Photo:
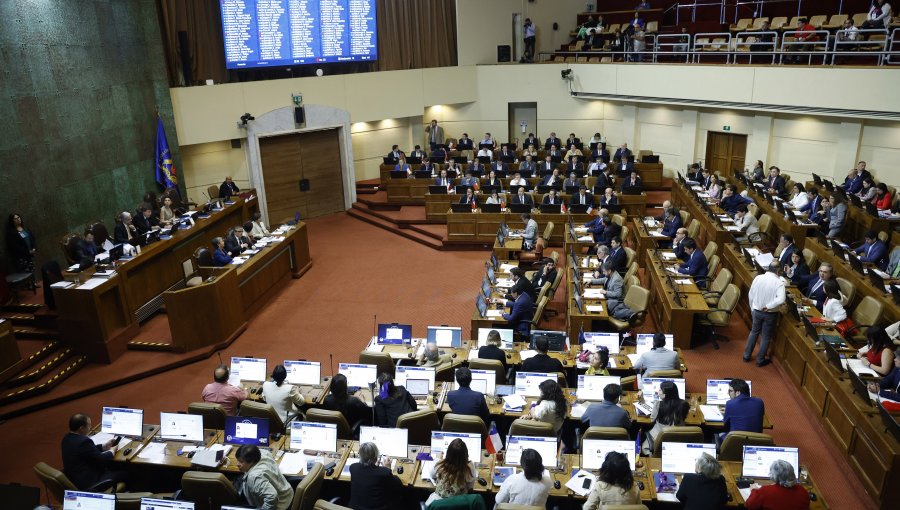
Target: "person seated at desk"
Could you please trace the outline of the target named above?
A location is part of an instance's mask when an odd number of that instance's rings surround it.
[[[249,233],[252,238],[257,240],[270,235],[270,233],[267,229],[261,218],[261,212],[258,211],[253,213],[251,221],[251,228]]]
[[[478,471],[475,465],[469,458],[469,453],[466,445],[461,438],[455,438],[447,447],[442,457],[433,464],[429,473],[425,473],[434,484],[435,490],[426,500],[425,507],[427,508],[437,501],[456,496],[463,496],[473,489],[475,482],[478,477]]]
[[[724,188],[722,197],[719,203],[720,208],[724,210],[728,215],[734,216],[738,206],[753,203],[752,199],[743,196],[738,193],[736,186],[729,184]]]
[[[593,197],[591,193],[587,192],[587,187],[583,183],[579,187],[579,191],[570,198],[569,205],[588,205],[588,214],[592,209],[593,201]]]
[[[152,210],[148,208],[140,207],[138,216],[132,221],[135,227],[139,236],[145,236],[155,230],[159,230],[159,227],[156,223],[156,219],[152,215]]]
[[[219,188],[219,198],[228,201],[232,196],[237,195],[240,191],[239,187],[233,182],[232,177],[227,176],[224,181]],[[216,197],[210,197],[211,199]]]
[[[622,392],[621,385],[612,383],[605,386],[603,390],[603,401],[599,403],[591,403],[585,411],[581,418],[581,422],[589,427],[619,427],[629,430],[632,423],[628,412],[619,405]]]
[[[747,236],[759,232],[758,222],[755,216],[749,212],[747,205],[742,204],[738,206],[734,216],[734,224]]]
[[[225,248],[225,240],[221,237],[217,237],[212,240],[213,250],[213,264],[217,267],[223,267],[232,263],[233,259],[228,253]]]
[[[157,219],[157,224],[169,226],[172,224],[175,217],[175,213],[173,209],[173,202],[171,198],[167,196],[164,197],[162,206],[160,208],[159,215]]]
[[[785,510],[808,509],[810,505],[809,493],[802,485],[798,484],[793,466],[789,462],[780,459],[774,461],[769,468],[769,477],[773,483],[769,485],[761,486],[755,482],[751,486],[751,492],[744,505],[747,510]]]
[[[266,449],[262,450],[255,445],[244,444],[238,448],[235,455],[238,469],[243,475],[235,481],[235,487],[239,495],[243,497],[249,505],[257,509],[272,510],[290,510],[294,495],[294,491],[290,484],[280,470],[270,451]]]
[[[225,241],[225,250],[233,257],[240,255],[244,251],[251,247],[248,237],[247,239],[243,234],[243,227],[237,226],[231,229]]]
[[[467,133],[462,133],[462,136],[459,138],[457,146],[460,151],[471,150],[474,146],[474,141],[469,137]]]
[[[677,209],[673,206],[665,211],[665,218],[661,230],[661,235],[668,237],[674,237],[675,232],[683,226],[681,215]]]
[[[501,347],[502,343],[502,339],[498,331],[492,330],[488,333],[485,345],[479,348],[477,357],[480,359],[491,359],[500,361],[504,368],[504,370],[508,369],[506,354]]]
[[[534,158],[538,156],[538,152],[535,144],[529,144],[526,139],[526,145],[522,152],[523,157],[532,156],[530,157]]]
[[[858,171],[857,168],[852,168],[849,172],[843,183],[837,186],[842,189],[848,194],[858,194],[863,187],[863,180]]]
[[[448,173],[446,169],[441,169],[439,177],[435,178],[434,185],[439,186],[443,186],[449,188],[452,184],[452,179],[448,178]]]
[[[561,187],[563,179],[559,174],[559,170],[557,168],[553,168],[551,174],[544,176],[540,182],[540,185],[554,187]]]
[[[563,185],[564,190],[571,187],[578,188],[580,187],[580,181],[577,177],[578,173],[570,170],[568,178],[564,180]]]
[[[648,456],[654,451],[656,440],[663,432],[672,427],[683,426],[690,409],[690,404],[679,396],[678,389],[674,382],[666,380],[660,384],[650,417],[655,423],[646,436],[643,446],[643,453]]]
[[[622,192],[626,194],[640,194],[643,190],[643,186],[642,181],[635,170],[631,170],[629,178],[625,179],[622,185]]]
[[[447,164],[446,171],[448,176],[458,177],[458,176],[462,175],[462,167],[454,160],[450,160]]]
[[[549,150],[553,147],[560,147],[561,141],[557,136],[555,132],[551,132],[549,136],[545,141],[544,148],[545,150]]]
[[[396,427],[397,419],[403,414],[417,410],[417,405],[414,399],[404,386],[398,386],[394,384],[393,377],[387,373],[382,373],[378,376],[377,385],[379,392],[375,397],[375,426],[392,428]]]
[[[523,234],[523,249],[529,251],[534,250],[538,236],[538,226],[537,221],[533,219],[529,213],[522,213],[521,219],[525,226]]]
[[[557,192],[556,188],[551,188],[547,194],[544,197],[542,201],[542,205],[557,205],[562,203],[562,199],[557,196]]]
[[[553,283],[556,279],[558,272],[555,266],[555,261],[551,258],[544,258],[541,262],[541,268],[535,271],[531,281],[533,289],[540,289],[546,283]]]
[[[878,394],[879,397],[895,401],[900,402],[900,346],[894,350],[893,365],[891,371],[877,382],[868,383],[868,391]]]
[[[465,176],[461,179],[459,184],[467,186],[474,187],[478,181],[477,176],[481,175],[482,171],[484,167],[480,165],[480,163],[473,162],[465,171]]]
[[[872,202],[875,198],[877,193],[877,189],[874,181],[870,178],[863,179],[863,185],[859,192],[855,194],[863,203],[868,202]]]
[[[607,259],[600,268],[600,273],[595,272],[595,276],[601,277],[592,279],[589,283],[590,286],[601,286],[600,293],[606,298],[608,314],[619,320],[626,321],[630,321],[635,314],[633,310],[625,304],[623,300],[624,292],[624,280],[620,273],[616,271],[608,256]]]
[[[92,426],[90,417],[85,414],[77,413],[70,417],[68,426],[69,430],[62,440],[61,447],[64,475],[80,490],[88,490],[100,483],[108,480],[113,487],[120,481],[125,481],[125,473],[108,470],[115,453],[113,449],[118,442],[114,437],[101,445],[96,445],[89,436]]]
[[[700,184],[704,189],[708,190],[712,183],[713,178],[709,169],[703,168],[701,171],[701,175]]]
[[[678,501],[684,505],[682,510],[706,510],[725,509],[728,501],[728,490],[725,478],[721,474],[723,466],[711,455],[705,452],[697,458],[695,465],[695,473],[688,473],[684,474],[676,494]]]
[[[546,155],[544,161],[538,165],[537,172],[535,176],[542,174],[548,174],[553,172],[557,167],[553,161],[550,155]]]
[[[376,445],[371,442],[364,442],[359,447],[359,461],[349,467],[351,477],[350,508],[370,510],[393,510],[400,507],[403,493],[404,485],[398,477],[394,475],[390,467],[391,461],[388,457],[381,461],[384,465],[379,464],[380,453]]]
[[[588,360],[588,367],[586,370],[585,375],[589,375],[608,376],[609,374],[608,368],[609,364],[609,351],[607,347],[601,345],[596,352],[590,354]]]
[[[900,245],[892,250],[885,270],[889,274],[891,278],[900,278]]]
[[[505,144],[501,146],[501,150],[498,155],[498,159],[497,163],[503,166],[503,162],[507,160],[512,159],[513,164],[518,161],[514,152],[510,151],[508,145]]]
[[[629,176],[635,169],[635,164],[626,158],[622,158],[617,166],[616,171],[617,175],[624,177]]]
[[[764,164],[761,160],[757,160],[755,165],[753,169],[749,172],[747,176],[749,180],[753,183],[763,183],[765,180],[765,173]]]
[[[489,145],[491,149],[495,148],[496,147],[496,143],[494,139],[492,137],[491,133],[487,132],[484,136],[483,141],[479,142],[479,146],[485,145]]]
[[[884,243],[878,238],[878,234],[875,230],[871,229],[864,234],[864,243],[854,250],[854,253],[858,254],[861,262],[874,265],[883,270],[886,266],[886,262],[887,248]]]
[[[611,158],[610,153],[607,149],[603,148],[601,145],[597,145],[591,152],[590,157],[592,161],[596,162],[600,162],[604,164],[604,165],[609,162]]]
[[[801,252],[795,251],[790,254],[790,263],[785,265],[784,266],[784,275],[790,280],[790,285],[800,287],[808,278],[810,273],[810,269],[805,260]]]
[[[414,178],[413,172],[409,164],[407,164],[405,157],[402,155],[398,162],[395,166],[393,171],[398,172],[405,172],[408,178]]]
[[[633,366],[635,371],[649,373],[665,370],[680,370],[680,361],[677,352],[667,348],[665,334],[658,332],[654,334],[651,349],[643,354]]]
[[[372,425],[372,416],[371,409],[361,400],[357,397],[349,394],[348,389],[346,376],[342,374],[336,374],[332,378],[329,388],[329,395],[326,396],[322,404],[323,409],[340,412],[344,417],[355,434],[359,432],[357,425]]]
[[[419,146],[418,144],[414,146],[414,150],[411,152],[410,157],[417,158],[424,160],[427,158],[427,154],[422,150],[420,144]]]
[[[632,151],[628,148],[627,143],[623,143],[616,151],[614,154],[613,159],[620,162],[624,158],[629,159],[633,156]]]
[[[798,208],[799,212],[808,214],[809,223],[819,223],[823,217],[821,213],[823,198],[819,195],[818,188],[812,186],[807,191],[807,195],[808,201],[806,205]]]
[[[438,172],[438,166],[429,159],[425,159],[422,163],[419,169],[420,172],[427,172],[431,177],[435,177]]]
[[[878,183],[875,187],[876,191],[875,196],[872,201],[878,211],[887,211],[891,210],[892,204],[892,196],[888,189],[887,185],[884,183]]]
[[[534,348],[537,352],[537,354],[522,362],[522,371],[527,372],[542,372],[547,373],[564,372],[564,369],[560,361],[549,356],[549,341],[543,337],[539,337],[534,342]]]
[[[524,270],[518,267],[516,267],[511,269],[510,273],[513,284],[504,296],[506,300],[515,300],[514,293],[526,292],[531,297],[533,302],[536,298],[536,292],[530,280],[526,279]]]
[[[391,148],[391,151],[385,156],[395,162],[400,160],[400,158],[406,156],[404,152],[400,150],[398,145],[394,144]],[[230,178],[226,178],[227,182]]]
[[[893,370],[894,360],[893,344],[885,329],[880,326],[872,326],[866,330],[867,345],[859,350],[858,357],[863,360],[864,365],[882,376],[889,374]]]
[[[765,183],[765,188],[767,193],[777,196],[782,197],[786,194],[784,178],[780,176],[780,169],[773,165],[769,170],[769,176]]]
[[[517,472],[504,480],[498,491],[495,501],[497,505],[502,504],[535,506],[545,509],[550,490],[553,486],[553,482],[550,477],[549,472],[545,470],[541,455],[536,450],[529,448],[524,448],[521,454],[520,460],[521,472]]]
[[[692,163],[688,169],[687,174],[685,177],[687,181],[690,181],[698,183],[702,182],[702,176],[703,170],[699,163]]]
[[[838,237],[843,230],[846,223],[848,209],[842,198],[836,194],[832,194],[829,198],[825,205],[824,214],[826,220],[825,227],[827,233],[827,237],[833,238]]]
[[[797,182],[792,185],[792,195],[790,199],[784,203],[784,206],[789,209],[800,210],[809,203],[809,197],[802,183]]]
[[[601,159],[596,159],[588,165],[587,174],[591,176],[599,176],[603,171],[603,170],[608,168],[608,165]]]
[[[608,262],[612,267],[614,271],[624,274],[624,273],[627,268],[627,255],[623,246],[622,240],[619,236],[615,236],[610,239],[610,249]]]
[[[525,156],[525,160],[519,164],[518,171],[515,175],[521,178],[522,175],[530,177],[536,173],[537,166],[533,160],[531,154]]]
[[[604,167],[601,171],[599,175],[597,176],[597,180],[594,185],[594,191],[600,193],[607,188],[615,188],[615,177],[613,176],[609,167]]]
[[[612,238],[621,237],[622,227],[608,216],[604,216],[603,220],[604,226],[602,233],[597,243],[612,247],[611,246]]]
[[[516,194],[512,198],[512,204],[516,204],[533,205],[533,201],[530,195],[525,193],[525,186],[519,186]]]
[[[477,153],[477,158],[488,158],[489,160],[493,160],[493,151],[491,148],[487,147],[482,147]],[[475,160],[478,161],[478,159]]]
[[[587,230],[587,232],[593,236],[594,242],[599,243],[600,240],[605,229],[605,224],[603,220],[606,215],[606,209],[601,209],[595,217],[590,221],[584,224],[584,226]]]
[[[763,429],[763,423],[765,412],[764,402],[760,398],[751,396],[749,384],[742,379],[734,378],[729,383],[729,391],[730,398],[725,404],[723,427],[723,432],[741,431],[761,433]]]
[[[230,371],[228,367],[220,364],[214,371],[214,382],[207,384],[203,389],[201,393],[202,400],[205,402],[221,404],[228,416],[236,416],[239,406],[242,401],[247,399],[249,395],[246,389],[229,384]]]
[[[702,250],[697,247],[696,243],[693,239],[689,238],[685,241],[684,249],[688,256],[688,260],[679,266],[678,273],[697,278],[695,282],[698,288],[706,288],[705,280],[699,278],[701,277],[706,278],[708,271],[708,262],[706,257]]]
[[[416,366],[432,367],[436,368],[451,362],[451,355],[447,354],[440,350],[435,342],[427,342],[422,353],[416,361]]]
[[[75,260],[83,268],[89,267],[93,265],[97,254],[98,248],[94,241],[93,233],[87,229],[83,232],[83,237],[78,242],[75,249]]]
[[[470,188],[466,188],[466,195],[461,197],[458,203],[463,204],[469,204],[473,206],[473,209],[477,208],[477,200],[474,193],[473,188],[469,187]]]
[[[555,159],[562,159],[563,154],[562,153],[558,148],[556,145],[552,145],[547,151],[546,153],[548,158]]]
[[[580,160],[580,155],[573,155],[569,161],[566,166],[566,170],[569,174],[574,175],[584,175],[585,171],[584,164]],[[572,184],[567,184],[568,186]]]
[[[504,200],[497,191],[492,191],[491,195],[486,199],[485,203],[487,204],[500,205],[501,207],[505,206]]]
[[[575,133],[570,133],[569,137],[567,139],[564,144],[564,146],[569,147],[576,146],[576,147],[581,143],[580,139],[576,137]]]
[[[842,297],[839,286],[835,280],[828,280],[823,286],[826,298],[823,305],[822,314],[824,319],[834,324],[847,320],[847,313],[842,303]]]
[[[555,434],[559,434],[568,411],[568,403],[563,392],[562,388],[557,381],[548,379],[539,384],[540,396],[536,404],[526,413],[521,416],[521,419],[539,421],[552,425]]]
[[[496,171],[492,169],[489,173],[484,183],[485,186],[490,186],[497,187],[498,191],[502,191],[502,181],[496,176]]]
[[[834,273],[833,266],[827,262],[822,262],[819,267],[817,273],[809,276],[806,281],[806,288],[803,294],[815,305],[817,309],[822,310],[826,297],[824,289],[824,283],[834,278]]]
[[[283,418],[286,424],[293,414],[295,416],[299,408],[305,404],[305,399],[297,386],[290,384],[284,384],[287,377],[287,371],[283,365],[279,364],[274,367],[271,375],[271,379],[264,382],[262,386],[262,396],[266,403],[272,406],[278,416]]]
[[[582,506],[582,510],[600,510],[608,506],[619,505],[639,505],[641,501],[641,496],[628,459],[625,454],[615,451],[610,451],[606,456],[602,464],[596,481],[593,485],[586,501]]]
[[[132,214],[124,210],[119,216],[119,220],[114,229],[113,240],[114,244],[125,244],[134,246],[140,243],[137,230],[133,223]]]
[[[486,427],[490,427],[491,419],[490,412],[485,400],[485,396],[480,392],[470,389],[470,385],[472,380],[472,373],[468,367],[461,367],[456,369],[455,376],[457,384],[457,389],[447,393],[447,401],[452,413],[456,414],[476,416],[482,419]]]
[[[504,301],[503,299],[493,298],[492,302],[496,304],[503,304],[503,306],[512,308],[510,313],[503,313],[502,318],[508,322],[510,328],[525,338],[529,334],[530,328],[530,321],[533,315],[534,309],[534,301],[532,297],[522,289],[516,289],[515,286],[509,291],[513,298],[513,301]],[[520,279],[528,281],[524,277]]]

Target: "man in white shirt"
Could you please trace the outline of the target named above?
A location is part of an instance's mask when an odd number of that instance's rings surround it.
[[[477,155],[479,158],[484,157],[486,157],[492,160],[493,155],[493,151],[486,147],[484,147],[478,151]]]
[[[776,309],[785,303],[785,281],[779,276],[780,270],[780,265],[776,260],[769,264],[767,272],[754,278],[748,295],[752,318],[752,325],[743,356],[743,361],[750,362],[758,338],[761,333],[762,339],[757,355],[757,367],[768,365],[772,361],[766,357],[768,346],[773,334],[777,321],[779,313]]]
[[[738,206],[734,219],[735,225],[749,237],[750,235],[758,232],[759,231],[757,219],[749,211],[747,205],[743,204]]]

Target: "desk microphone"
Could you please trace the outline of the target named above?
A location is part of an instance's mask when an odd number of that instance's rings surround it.
[[[373,336],[377,336],[378,329],[377,328],[377,314],[373,314]]]
[[[220,366],[225,366],[225,365],[222,359],[221,352],[219,351],[217,351],[217,354],[220,362]]]
[[[368,385],[371,393],[372,399],[372,425],[376,427],[375,414],[375,395],[374,391],[377,383],[375,382],[369,382]]]
[[[330,364],[330,368],[332,380],[334,378],[333,361],[333,357],[332,353],[329,353]]]

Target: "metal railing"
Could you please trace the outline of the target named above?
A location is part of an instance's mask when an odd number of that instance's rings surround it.
[[[891,32],[890,39],[887,46],[887,50],[882,61],[882,65],[886,64],[895,65],[900,64],[900,28],[896,28]]]
[[[777,56],[777,51],[779,40],[779,33],[775,31],[751,31],[735,33],[735,47],[731,49],[735,51],[735,63],[737,63],[737,57],[747,55],[749,64],[752,64],[754,56],[763,57],[770,59],[770,64],[775,64]],[[771,40],[763,40],[767,38]]]
[[[724,54],[726,58],[726,63],[731,63],[731,33],[720,32],[718,33],[700,33],[694,34],[693,53],[694,51],[693,62],[699,64],[701,55],[713,53],[720,54]]]
[[[664,17],[674,10],[676,25],[680,25],[681,21],[682,11],[689,11],[685,16],[690,16],[690,22],[697,22],[697,9],[707,9],[714,8],[719,10],[719,23],[725,23],[725,12],[726,4],[724,0],[709,0],[707,1],[696,1],[691,4],[683,4],[677,3],[671,6],[663,12]]]
[[[826,64],[829,54],[828,50],[831,46],[829,42],[831,38],[831,34],[826,30],[802,31],[795,30],[793,31],[784,31],[781,43],[781,53],[779,62],[783,64],[786,56],[795,63],[799,63],[801,58],[806,57],[808,65],[811,65],[814,57],[822,56],[822,65]],[[805,40],[798,39],[798,36],[805,36]]]
[[[888,37],[888,31],[885,29],[841,29],[836,32],[833,41],[833,51],[831,55],[831,64],[833,65],[837,57],[849,57],[870,56],[874,55],[878,57],[879,65],[884,65],[885,53],[888,49],[889,42]],[[872,36],[880,36],[884,36],[883,40],[872,40]],[[856,39],[848,39],[853,36]]]
[[[658,56],[662,54],[667,56],[672,55],[685,58],[685,63],[689,62],[690,57],[689,53],[691,49],[691,34],[661,34],[657,36],[656,44],[654,48],[652,61],[655,63],[658,62]]]

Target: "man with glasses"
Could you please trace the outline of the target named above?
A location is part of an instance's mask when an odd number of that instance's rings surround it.
[[[817,273],[808,277],[807,284],[804,294],[820,311],[826,298],[824,287],[825,282],[833,278],[833,267],[830,263],[824,262],[820,266]]]
[[[763,419],[765,412],[764,402],[759,398],[750,396],[750,385],[743,379],[735,378],[730,381],[728,392],[730,400],[726,402],[723,416],[724,420],[723,425],[724,433],[719,436],[720,441],[731,431],[740,431],[762,433]]]

